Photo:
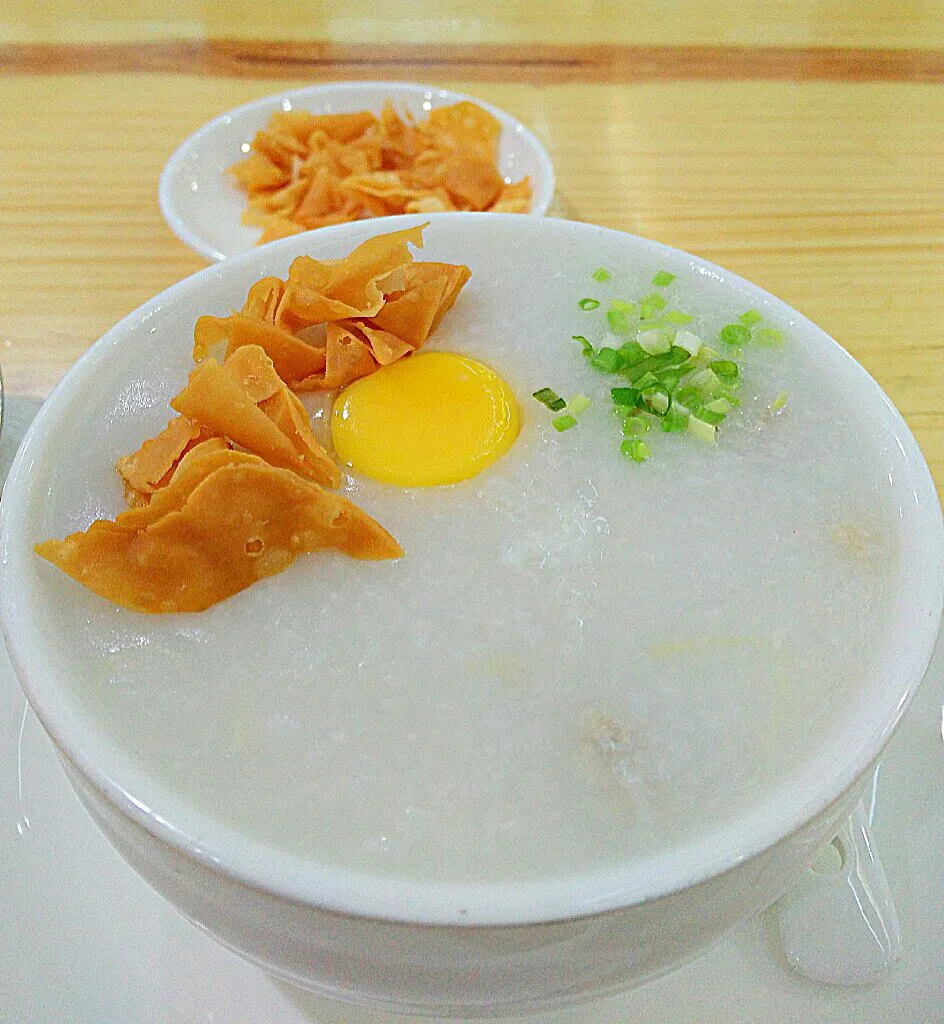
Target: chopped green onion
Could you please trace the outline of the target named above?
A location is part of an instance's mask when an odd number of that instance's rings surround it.
[[[554,428],[559,432],[563,432],[574,427],[577,423],[576,419],[568,413],[555,418],[551,421]]]
[[[572,340],[579,343],[581,345],[583,354],[586,355],[592,354],[594,350],[592,345],[585,336],[576,335],[572,336]]]
[[[653,373],[647,371],[637,378],[634,383],[640,389],[654,385],[661,384],[659,378]]]
[[[540,389],[532,394],[532,396],[552,411],[559,411],[565,407],[567,403],[550,388],[546,387]]]
[[[757,328],[752,335],[752,341],[760,347],[774,347],[782,344],[784,337],[783,333],[775,328]]]
[[[746,343],[750,338],[750,332],[747,327],[737,323],[731,323],[724,326],[721,330],[720,335],[722,342],[730,346],[740,346]]]
[[[702,396],[699,388],[694,386],[687,386],[679,389],[676,394],[675,401],[689,408],[699,403]]]
[[[706,406],[703,407],[696,409],[693,415],[703,421],[712,425],[719,425],[725,421],[726,413],[711,410]]]
[[[739,380],[740,372],[736,363],[731,360],[716,360],[710,364],[710,371],[714,373],[723,383],[730,384]]]
[[[700,439],[712,444],[716,443],[717,435],[717,428],[693,415],[689,418],[688,425],[688,431]]]
[[[651,451],[646,443],[637,439],[632,440],[624,440],[620,446],[620,450],[623,455],[638,463],[644,462],[651,456]]]
[[[780,412],[787,405],[788,397],[786,392],[780,392],[770,407],[771,412],[776,413]]]
[[[597,309],[600,305],[599,300],[589,297],[585,297],[580,300],[578,304],[579,308],[584,311],[591,311]]]
[[[611,309],[607,314],[607,319],[611,330],[616,333],[629,333],[633,328],[626,313],[618,309]]]
[[[638,344],[649,354],[661,354],[669,351],[672,345],[672,340],[668,333],[657,329],[651,329],[639,333],[637,337]]]
[[[620,299],[612,299],[611,306],[614,310],[618,310],[632,316],[638,311],[635,303]]]
[[[611,396],[615,406],[634,407],[639,403],[640,394],[638,389],[629,387],[617,387],[611,389]]]
[[[574,416],[578,416],[586,410],[590,406],[591,402],[587,396],[579,392],[569,400],[567,404],[570,411]]]
[[[611,278],[611,273],[603,267],[599,267],[593,272],[592,276],[593,280],[599,283],[603,283]]]
[[[621,352],[615,349],[607,347],[602,347],[589,357],[589,361],[594,368],[610,373],[618,372],[625,365],[625,358]]]
[[[681,370],[673,368],[669,368],[658,372],[657,375],[659,381],[674,394],[678,387],[683,374]]]
[[[671,407],[672,401],[671,395],[667,388],[659,382],[642,388],[640,392],[640,403],[645,409],[660,417],[665,416]]]
[[[648,420],[642,416],[636,415],[632,415],[625,418],[622,425],[623,434],[627,436],[638,436],[647,433],[650,429]]]
[[[680,366],[686,362],[689,357],[687,351],[673,346],[666,352],[653,354],[629,367],[624,368],[624,374],[635,386],[644,386],[643,377],[670,368]],[[659,382],[654,376],[652,383]]]
[[[620,351],[624,358],[624,369],[634,366],[649,356],[638,342],[634,340],[625,343],[620,346]]]
[[[718,385],[720,381],[711,368],[702,368],[694,371],[687,376],[685,386],[695,388],[702,392],[707,388],[712,388]]]
[[[659,270],[652,279],[652,285],[659,287],[665,287],[675,280],[675,276],[667,271]]]
[[[672,343],[676,346],[683,348],[689,353],[692,358],[696,358],[702,347],[702,341],[698,336],[687,330],[682,329],[676,332],[675,336]]]
[[[726,414],[733,410],[734,406],[728,399],[722,397],[707,403],[703,408],[709,411],[716,413]]]
[[[752,309],[740,315],[737,319],[737,323],[747,328],[750,328],[761,322],[762,318],[761,314],[755,310]]]
[[[677,310],[670,310],[665,314],[664,319],[666,323],[678,326],[682,326],[690,324],[694,321],[694,317]]]
[[[666,413],[661,422],[661,427],[664,432],[680,432],[688,429],[689,414],[673,406]]]
[[[640,301],[640,319],[644,320],[649,319],[657,312],[661,311],[666,307],[667,303],[664,297],[658,293],[653,293]]]

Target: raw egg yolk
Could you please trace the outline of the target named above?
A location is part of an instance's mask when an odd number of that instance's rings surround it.
[[[347,386],[335,400],[331,421],[333,444],[340,459],[367,475],[381,481],[409,487],[451,484],[474,476],[506,452],[517,437],[520,427],[519,409],[512,390],[492,369],[477,361],[449,352],[426,352],[401,359]]]

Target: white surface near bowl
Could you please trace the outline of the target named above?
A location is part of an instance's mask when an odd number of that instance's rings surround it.
[[[226,174],[226,169],[247,155],[244,148],[277,110],[303,109],[318,114],[349,113],[367,109],[379,113],[385,102],[391,100],[398,111],[423,119],[431,109],[467,100],[487,110],[502,124],[498,157],[498,170],[508,183],[529,176],[533,187],[532,216],[544,216],[554,194],[554,174],[550,157],[536,136],[508,113],[474,97],[444,89],[415,83],[381,82],[333,83],[302,88],[259,99],[216,117],[184,141],[167,162],[159,182],[160,207],[170,227],[185,244],[209,260],[222,260],[254,248],[262,229],[244,226],[241,220],[247,199]]]
[[[890,612],[894,627],[879,691],[837,730],[833,748],[783,785],[758,811],[720,828],[707,839],[634,866],[632,874],[616,869],[512,885],[390,882],[307,862],[231,833],[165,789],[104,737],[95,720],[72,700],[53,653],[40,640],[42,572],[32,552],[37,515],[44,502],[61,502],[68,467],[58,455],[69,415],[94,416],[98,394],[117,387],[129,398],[124,414],[161,421],[165,396],[177,389],[188,365],[193,320],[200,313],[239,305],[250,282],[270,273],[283,275],[292,258],[304,252],[334,259],[382,229],[372,221],[283,240],[196,275],[152,300],[108,333],[71,371],[39,414],[15,461],[0,508],[0,614],[15,670],[31,702],[58,749],[71,782],[99,826],[129,862],[184,913],[229,946],[277,976],[321,992],[402,1010],[480,1015],[540,1008],[607,992],[669,970],[734,924],[767,907],[790,887],[849,812],[914,694],[928,664],[941,615],[942,524],[934,483],[908,429],[872,380],[816,327],[760,289],[694,257],[652,242],[585,225],[512,216],[449,214],[431,217],[422,258],[466,262],[503,302],[537,302],[529,318],[546,335],[540,313],[552,290],[599,265],[637,264],[710,279],[789,326],[793,342],[810,347],[874,415],[873,427],[888,443],[905,501],[901,507],[903,593]],[[101,453],[70,453],[80,476]],[[424,221],[415,217],[384,221],[383,231]],[[148,379],[162,365],[171,380]],[[533,298],[527,282],[543,282]]]

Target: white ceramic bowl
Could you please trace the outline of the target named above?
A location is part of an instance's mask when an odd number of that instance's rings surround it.
[[[273,112],[302,108],[320,114],[354,112],[367,109],[379,112],[386,101],[391,99],[398,110],[422,119],[433,108],[470,100],[491,113],[502,124],[498,158],[499,171],[509,183],[529,175],[533,186],[532,216],[544,216],[554,194],[554,173],[550,157],[535,135],[508,113],[474,97],[424,84],[380,81],[323,84],[272,95],[247,104],[216,117],[184,141],[167,162],[159,182],[159,205],[170,227],[185,244],[209,260],[221,260],[254,248],[262,231],[242,224],[241,217],[246,206],[246,197],[231,181],[225,170],[246,155],[242,147],[250,143],[256,131],[265,126]]]
[[[225,944],[283,979],[329,994],[411,1012],[478,1015],[540,1009],[616,989],[672,968],[736,922],[765,908],[785,892],[847,817],[864,782],[911,700],[928,664],[942,609],[944,531],[934,483],[910,431],[872,379],[817,327],[762,290],[702,260],[653,242],[583,224],[507,215],[444,214],[345,225],[282,240],[196,274],[147,303],[106,334],[70,371],[37,416],[12,467],[0,506],[0,617],[14,666],[31,704],[55,743],[69,778],[90,813],[129,863],[192,920]],[[889,613],[893,627],[878,693],[841,723],[830,747],[756,810],[695,843],[633,866],[513,885],[393,882],[302,860],[235,834],[160,786],[142,765],[119,750],[71,694],[54,651],[43,641],[41,605],[50,576],[31,549],[38,536],[55,535],[66,508],[81,507],[90,475],[104,480],[111,463],[99,452],[62,449],[71,416],[93,416],[117,386],[128,397],[117,416],[163,422],[165,396],[173,392],[189,366],[193,321],[201,312],[238,306],[250,283],[267,274],[284,275],[291,260],[302,252],[335,259],[369,236],[429,219],[423,258],[467,262],[499,301],[534,302],[537,325],[544,290],[559,287],[560,273],[586,276],[587,268],[636,260],[680,274],[700,273],[731,287],[742,300],[790,322],[791,336],[821,355],[824,372],[840,374],[887,441],[903,491],[903,594]],[[154,373],[170,377],[155,386]]]

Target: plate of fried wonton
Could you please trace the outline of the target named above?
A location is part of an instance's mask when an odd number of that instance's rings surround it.
[[[210,260],[221,260],[281,237],[343,222],[397,214],[460,211],[545,214],[554,192],[554,173],[550,158],[537,137],[513,116],[485,102],[452,91],[414,83],[390,82],[348,82],[319,85],[272,95],[222,114],[191,135],[170,158],[160,178],[159,201],[168,224],[184,243]]]

